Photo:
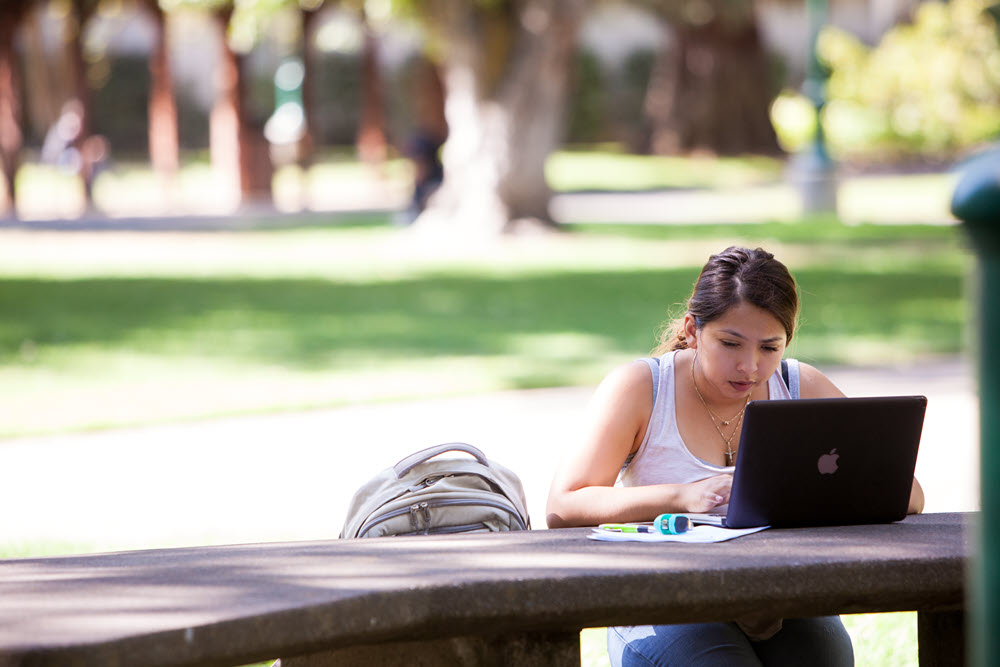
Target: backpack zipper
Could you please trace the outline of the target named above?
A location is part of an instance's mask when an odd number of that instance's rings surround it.
[[[432,534],[429,527],[430,521],[430,508],[453,506],[483,506],[501,510],[510,514],[522,531],[526,529],[525,523],[516,510],[501,503],[484,500],[477,500],[447,499],[433,502],[416,503],[404,508],[397,509],[370,519],[359,529],[357,537],[362,537],[374,527],[384,522],[406,514],[410,514],[410,522],[414,532],[420,532],[418,512],[424,515],[424,534]]]

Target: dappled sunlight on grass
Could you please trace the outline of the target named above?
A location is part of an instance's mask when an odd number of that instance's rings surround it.
[[[848,615],[842,617],[844,624],[851,636],[854,646],[856,667],[915,667],[918,663],[917,620],[917,612],[902,612],[900,613]]]
[[[14,434],[417,397],[522,388],[595,384],[615,365],[649,352],[658,328],[686,297],[706,257],[732,243],[765,246],[787,263],[799,280],[803,298],[801,326],[790,353],[815,364],[908,363],[926,356],[953,355],[962,351],[967,306],[962,291],[971,260],[954,228],[846,226],[823,222],[790,224],[630,227],[584,227],[538,239],[517,238],[492,245],[440,248],[406,231],[370,225],[280,231],[175,233],[73,233],[6,231],[0,244],[0,435]]]
[[[884,223],[911,223],[917,220],[951,220],[950,201],[958,178],[956,174],[925,174],[906,176],[884,176],[850,179],[842,181],[838,194],[838,210],[843,219],[850,222],[877,220]]]
[[[44,217],[73,217],[78,215],[83,206],[84,192],[82,184],[76,176],[56,168],[28,163],[21,166],[17,175],[18,199],[18,215],[23,218]]]
[[[591,150],[567,149],[551,154],[546,167],[547,181],[555,192],[642,192],[673,191],[684,195],[670,201],[664,214],[674,222],[731,220],[735,222],[774,220],[793,222],[802,216],[800,196],[787,173],[785,160],[751,156],[731,158],[654,156],[626,154],[613,147],[595,147]],[[272,183],[274,211],[404,211],[409,204],[413,179],[413,166],[406,158],[391,158],[378,167],[362,163],[349,151],[320,155],[311,167],[283,166],[276,168]],[[220,177],[202,153],[185,154],[182,166],[173,180],[163,180],[143,161],[114,160],[97,176],[94,187],[95,205],[99,216],[214,216],[231,214],[239,208],[235,185]],[[839,178],[838,206],[842,220],[854,224],[868,221],[899,224],[916,222],[947,223],[953,220],[948,209],[956,178],[954,173],[882,175],[858,175],[845,168]],[[18,174],[18,214],[23,220],[64,219],[70,223],[84,212],[83,187],[76,176],[49,165],[26,161]],[[597,219],[588,205],[575,209],[582,217],[568,221],[627,222],[629,212],[641,211],[643,220],[657,219],[656,213],[632,204],[627,212],[613,206]],[[559,210],[552,211],[562,221]]]
[[[606,632],[606,628],[588,628],[581,631],[581,667],[610,667],[610,662],[607,651]]]
[[[719,158],[707,156],[700,158],[640,155],[601,151],[565,150],[551,154],[546,165],[546,178],[555,191],[590,190],[632,191],[663,188],[721,188],[754,185],[780,180],[783,167],[781,160],[765,157]]]
[[[240,204],[234,183],[229,183],[205,161],[196,160],[184,164],[172,181],[165,181],[144,162],[113,162],[98,174],[94,183],[94,202],[98,211],[107,216],[193,215],[223,215],[233,213]],[[412,186],[412,164],[406,159],[388,160],[379,170],[352,159],[333,159],[320,162],[304,171],[294,167],[278,167],[273,178],[273,194],[275,207],[280,211],[315,210],[351,210],[369,208],[376,202],[380,208],[404,208],[408,202]],[[77,176],[51,165],[25,162],[18,176],[19,216],[24,219],[74,218],[84,213],[83,188]]]

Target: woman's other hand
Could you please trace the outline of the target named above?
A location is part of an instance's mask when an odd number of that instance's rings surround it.
[[[706,513],[718,506],[728,503],[733,479],[731,474],[722,474],[685,485],[682,494],[682,504],[686,508],[684,511],[696,513]]]

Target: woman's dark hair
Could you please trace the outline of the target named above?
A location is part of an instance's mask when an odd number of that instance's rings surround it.
[[[733,246],[711,257],[702,270],[687,303],[686,312],[694,316],[697,329],[724,315],[729,309],[742,303],[750,304],[770,312],[783,325],[789,343],[795,331],[799,307],[796,283],[786,267],[771,254],[760,248],[753,250]],[[681,316],[666,327],[653,354],[657,356],[669,351],[688,348]]]

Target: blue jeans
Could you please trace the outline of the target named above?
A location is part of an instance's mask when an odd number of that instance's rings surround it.
[[[761,641],[751,641],[735,623],[709,623],[674,625],[608,627],[608,651],[612,667],[653,666],[661,667],[682,666],[714,667],[807,665],[811,667],[850,667],[854,665],[853,649],[850,637],[838,616],[783,620],[782,629],[769,639]]]

